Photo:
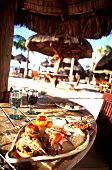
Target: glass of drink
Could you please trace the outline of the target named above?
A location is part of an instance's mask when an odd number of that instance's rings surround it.
[[[31,115],[35,114],[36,114],[36,113],[33,108],[33,105],[37,103],[38,97],[38,91],[34,89],[29,89],[27,92],[27,101],[30,106],[29,108],[31,108],[26,112],[29,114],[33,114]]]
[[[11,92],[10,91],[9,102],[11,109],[12,107],[12,112],[14,112],[10,115],[9,116],[11,119],[18,120],[21,118],[19,114],[16,112],[18,112],[18,108],[19,108],[22,102],[22,94],[20,90],[15,90]]]

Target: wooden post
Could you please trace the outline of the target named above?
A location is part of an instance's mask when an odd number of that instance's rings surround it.
[[[26,65],[24,75],[24,77],[28,78],[29,77],[28,74],[28,68],[29,62],[28,64],[29,60],[29,51],[28,49],[28,54],[26,60]]]
[[[74,62],[75,60],[76,59],[72,58],[71,62],[70,75],[70,80],[68,81],[73,81],[73,74]]]
[[[17,1],[13,0],[5,0],[0,3],[0,103],[3,99],[4,95],[4,91],[7,91],[8,89],[8,80],[10,68],[10,64],[11,56],[12,47],[14,31],[14,16],[15,2]]]
[[[62,59],[62,56],[61,58],[57,52],[56,53],[53,57],[56,61],[54,68],[54,73],[57,74],[59,70],[60,63]]]
[[[60,57],[56,62],[55,65],[54,69],[54,73],[57,74],[58,72],[61,59]]]

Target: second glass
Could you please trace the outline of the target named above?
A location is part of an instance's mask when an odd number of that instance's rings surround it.
[[[29,103],[30,107],[30,109],[26,112],[29,114],[36,114],[36,113],[33,108],[33,105],[37,103],[38,97],[38,91],[34,89],[29,89],[27,92],[27,102]]]

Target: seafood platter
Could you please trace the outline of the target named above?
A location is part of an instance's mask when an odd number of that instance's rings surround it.
[[[66,109],[64,110],[73,111],[85,109],[83,108],[85,107],[77,103],[70,101],[68,102],[58,102],[54,103],[56,104],[56,106]]]
[[[48,116],[43,112],[36,116],[36,119],[29,122],[23,127],[20,129],[10,149],[6,154],[6,160],[11,163],[18,163],[32,161],[45,160],[49,160],[67,157],[75,154],[82,151],[83,150],[88,146],[90,138],[89,131],[90,126],[87,122],[82,120],[72,121],[75,120],[74,116],[70,117],[50,117]]]

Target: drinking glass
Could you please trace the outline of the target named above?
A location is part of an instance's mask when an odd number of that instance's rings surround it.
[[[33,108],[33,105],[37,103],[38,97],[38,91],[34,89],[29,89],[27,92],[27,102],[29,103],[30,107],[29,106],[30,109],[26,112],[29,114],[36,114],[36,113]]]
[[[8,116],[12,119],[19,120],[21,118],[19,114],[17,114],[18,110],[18,109],[20,106],[22,102],[22,94],[20,90],[15,90],[11,92],[10,91],[9,102],[11,109],[12,107],[12,112],[14,112],[10,115]]]

